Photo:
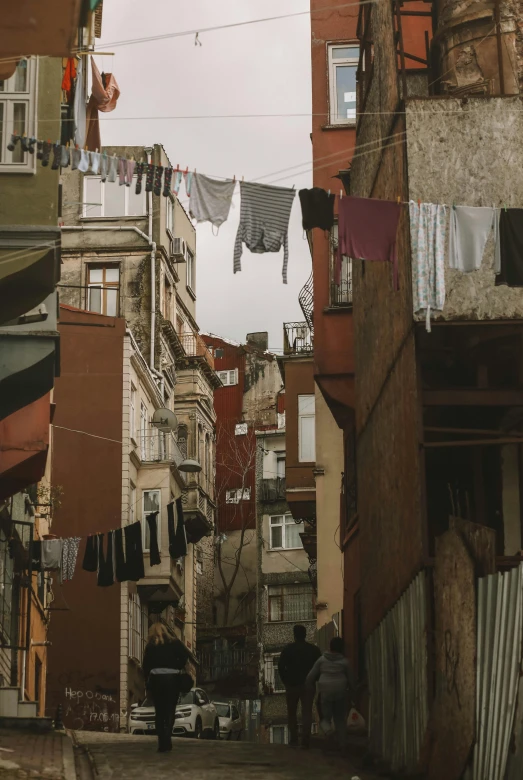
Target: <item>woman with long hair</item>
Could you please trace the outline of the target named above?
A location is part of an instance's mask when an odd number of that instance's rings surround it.
[[[172,749],[172,734],[176,708],[180,692],[179,674],[184,671],[187,662],[190,656],[185,646],[170,630],[166,625],[160,622],[156,622],[151,626],[142,664],[148,693],[152,699],[155,709],[155,722],[158,739],[158,752],[165,752]]]

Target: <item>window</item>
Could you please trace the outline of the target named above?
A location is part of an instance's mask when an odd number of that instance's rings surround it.
[[[146,605],[142,605],[139,594],[131,594],[129,597],[129,657],[133,658],[141,664],[145,649],[148,632],[148,611]]]
[[[166,229],[169,234],[172,239],[174,235],[174,203],[169,197],[166,201]]]
[[[270,549],[302,549],[303,545],[299,534],[304,532],[304,523],[295,523],[291,513],[284,515],[270,516]]]
[[[248,431],[248,424],[246,423],[240,423],[235,426],[235,435],[246,435]]]
[[[150,549],[150,534],[149,525],[147,521],[148,516],[156,512],[158,513],[156,521],[157,527],[158,546],[161,547],[160,538],[161,525],[160,522],[160,490],[150,490],[148,491],[143,491],[143,521],[142,525],[143,539],[143,545],[144,551],[148,552]]]
[[[203,565],[202,561],[197,560],[196,563],[196,570],[197,574],[203,574]]]
[[[12,629],[13,595],[13,560],[10,555],[9,550],[9,544],[6,539],[5,541],[0,541],[0,634],[4,640],[4,644],[10,644]]]
[[[85,218],[145,216],[147,212],[145,188],[137,196],[135,190],[136,177],[134,177],[131,186],[120,186],[115,183],[102,182],[100,176],[84,176],[83,205],[83,217]]]
[[[135,442],[136,426],[136,403],[137,393],[136,389],[131,382],[130,401],[130,419],[129,423],[130,429],[130,438]]]
[[[341,267],[337,273],[338,228],[338,226],[336,222],[331,230],[330,241],[330,264],[331,286],[331,306],[351,306],[353,299],[352,272],[352,259],[346,256],[342,256],[341,263]]]
[[[182,454],[185,459],[187,458],[188,446],[188,427],[184,424],[180,424],[178,427],[177,436],[177,440],[179,448]]]
[[[278,726],[270,726],[270,743],[275,744],[288,744],[288,727],[285,725]]]
[[[285,412],[281,413],[277,413],[277,422],[278,430],[280,430],[285,429],[286,425],[286,416]]]
[[[220,348],[216,348],[214,353],[216,358],[223,358],[224,356],[224,349]]]
[[[298,395],[298,430],[299,462],[315,462],[315,399],[314,395]]]
[[[142,400],[140,407],[140,436],[141,458],[142,460],[146,460],[148,452],[147,422],[147,408]]]
[[[163,310],[163,315],[166,320],[172,321],[173,307],[173,286],[166,274],[164,277],[164,287]]]
[[[36,135],[35,120],[37,59],[22,59],[17,66],[15,73],[8,79],[0,81],[0,172],[34,172],[36,164],[36,147],[34,154],[23,151],[20,141],[16,144],[14,151],[10,151],[7,147],[13,134],[21,136],[25,133],[29,137]]]
[[[218,376],[220,380],[224,386],[230,386],[238,384],[238,369],[232,369],[234,370],[222,371],[218,371]]]
[[[359,59],[359,47],[355,45],[328,45],[329,84],[330,112],[330,124],[356,124],[356,76]]]
[[[277,455],[277,477],[281,479],[281,478],[285,478],[286,474],[286,459],[285,455]]]
[[[311,585],[289,585],[287,586],[269,586],[268,597],[268,618],[269,622],[299,622],[315,619],[313,593]]]
[[[194,293],[196,288],[195,285],[195,272],[194,253],[189,249],[187,249],[187,287]]]
[[[265,654],[264,660],[265,670],[265,685],[269,693],[277,693],[285,691],[285,687],[282,682],[279,674],[278,667],[279,654]]]
[[[129,502],[130,500],[129,511],[129,524],[134,523],[136,518],[136,489],[133,483],[131,483],[130,492],[130,497]]]
[[[89,266],[88,271],[88,300],[87,309],[92,312],[95,312],[109,316],[118,316],[119,276],[119,266]]]
[[[226,490],[226,503],[238,503],[242,500],[250,500],[251,496],[251,488],[244,488],[242,493],[242,489]]]

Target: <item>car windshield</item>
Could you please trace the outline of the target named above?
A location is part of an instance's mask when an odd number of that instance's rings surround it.
[[[214,702],[217,713],[219,717],[229,717],[230,713],[230,709],[228,704],[218,703]]]
[[[191,692],[181,696],[178,703],[180,705],[190,705],[194,704],[194,694],[191,690]]]

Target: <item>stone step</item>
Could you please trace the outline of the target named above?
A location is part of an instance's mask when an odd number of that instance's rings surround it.
[[[17,713],[18,717],[27,718],[36,718],[38,713],[37,710],[37,703],[30,701],[18,701],[18,711]]]
[[[15,717],[18,715],[18,705],[20,698],[20,689],[17,687],[0,687],[0,716]]]
[[[50,732],[53,728],[53,722],[52,718],[44,717],[0,716],[0,729],[6,729],[23,730],[37,732]]]

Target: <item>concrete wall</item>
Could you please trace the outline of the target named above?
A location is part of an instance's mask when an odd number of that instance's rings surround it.
[[[331,619],[332,614],[342,611],[343,603],[343,556],[340,546],[340,501],[341,471],[343,467],[343,434],[337,425],[319,389],[316,387],[316,470],[324,470],[323,474],[316,476],[316,523],[318,588],[317,599],[318,603],[327,603],[327,609],[319,610],[317,616],[318,629]]]
[[[276,358],[272,355],[261,354],[247,346],[247,352],[245,366],[243,407],[243,418],[247,421],[251,421],[257,426],[277,426],[277,412],[276,399],[278,391],[283,387],[283,383]]]
[[[519,175],[523,156],[520,140],[523,132],[523,98],[519,97],[478,98],[433,100],[409,100],[407,107],[408,194],[410,198],[427,202],[474,206],[521,207],[523,184]],[[449,268],[446,256],[446,302],[441,318],[445,320],[511,319],[523,317],[523,299],[519,289],[495,285],[493,236],[491,232],[480,269],[467,275]]]

